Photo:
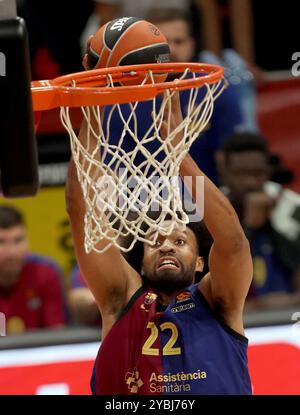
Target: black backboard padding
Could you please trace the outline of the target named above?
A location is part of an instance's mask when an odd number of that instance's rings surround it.
[[[25,23],[23,19],[17,17],[13,19],[0,19],[0,51],[4,54],[6,63],[5,76],[0,76],[0,160],[1,182],[2,192],[5,197],[22,197],[35,195],[38,189],[38,168],[37,145],[34,130],[34,126],[30,85],[31,77],[29,51],[27,33]]]

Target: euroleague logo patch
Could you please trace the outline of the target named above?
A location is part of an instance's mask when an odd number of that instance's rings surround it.
[[[182,292],[178,295],[176,297],[176,301],[177,303],[180,302],[190,299],[192,295],[192,293],[188,291],[183,291],[185,292]]]

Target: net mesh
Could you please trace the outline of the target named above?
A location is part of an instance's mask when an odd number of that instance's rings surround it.
[[[172,130],[171,123],[172,109],[172,98],[176,91],[169,89],[162,95],[143,102],[134,102],[104,107],[81,107],[85,125],[83,134],[74,131],[71,112],[68,107],[61,107],[61,121],[69,133],[72,154],[86,206],[84,224],[86,253],[92,250],[103,252],[114,244],[123,251],[131,250],[136,241],[149,242],[147,235],[151,231],[153,244],[159,234],[170,234],[175,227],[181,227],[188,223],[189,219],[183,207],[179,177],[180,165],[193,143],[207,126],[213,111],[214,101],[221,93],[226,85],[222,79],[212,84],[208,84],[180,92],[180,98],[183,117],[179,124]],[[178,78],[179,80],[198,76],[187,68]],[[151,70],[143,82],[156,82]],[[107,88],[114,86],[113,80],[109,75],[107,79]],[[129,237],[131,243],[125,247],[123,241]],[[174,144],[179,134],[182,138]],[[148,213],[153,211],[157,212],[155,216]],[[165,131],[162,137],[163,123]]]

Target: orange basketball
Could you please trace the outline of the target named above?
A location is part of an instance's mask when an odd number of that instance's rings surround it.
[[[169,46],[165,37],[157,27],[151,23],[141,19],[132,17],[122,17],[107,23],[98,30],[92,39],[87,61],[89,68],[93,69],[129,65],[156,63],[170,62],[170,51]],[[155,75],[155,82],[163,82],[166,78],[166,74]],[[125,81],[126,85],[141,83],[142,79],[136,79],[133,81]]]

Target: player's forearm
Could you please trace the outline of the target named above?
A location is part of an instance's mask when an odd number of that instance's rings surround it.
[[[191,183],[188,179],[187,184],[188,189],[192,196],[193,201],[197,202],[201,197],[204,198],[204,221],[215,242],[224,246],[224,249],[229,250],[236,249],[246,238],[236,213],[234,209],[228,200],[223,194],[199,168],[190,155],[187,155],[181,164],[180,173],[181,177],[192,177]],[[197,176],[204,176],[204,195],[197,195],[197,191],[196,180]],[[201,208],[199,205],[199,211]]]
[[[229,10],[231,18],[231,32],[233,44],[234,49],[249,63],[255,64],[254,36],[253,24],[252,5],[250,0],[243,0],[242,2],[239,0],[230,0],[229,3]]]
[[[85,210],[84,201],[82,195],[82,190],[79,182],[77,176],[76,167],[74,162],[72,158],[70,159],[68,170],[65,190],[66,200],[66,208],[69,216],[76,215],[79,220],[78,215],[84,215],[84,208]]]
[[[214,53],[218,56],[220,56],[222,49],[222,41],[221,24],[217,2],[214,0],[198,0],[197,2],[200,12],[202,16],[201,22],[199,22],[202,26],[202,32],[203,42],[204,48]]]
[[[75,163],[72,156],[69,165],[66,184],[66,202],[67,210],[70,216],[74,213],[77,217],[77,221],[79,219],[78,214],[82,217],[84,216],[85,208],[85,201],[83,195],[81,186],[78,177]],[[82,123],[79,134],[79,140],[84,149],[91,155],[93,154],[94,150],[98,144],[97,141],[92,134],[88,129],[87,122],[84,120]],[[89,173],[90,177],[100,177],[100,170],[93,165],[90,169]],[[92,116],[91,123],[94,131],[97,131],[97,126],[96,121]],[[98,153],[94,154],[93,158],[96,162],[100,160],[100,148]],[[83,163],[83,157],[87,157],[83,154],[79,154],[79,158]],[[90,164],[86,159],[86,165]]]
[[[100,146],[97,137],[99,127],[97,121],[92,116],[90,120],[92,127],[90,130],[86,121],[83,121],[79,134],[79,140],[85,151],[76,156],[76,165],[72,155],[69,165],[66,184],[66,207],[70,220],[75,251],[78,259],[82,254],[82,250],[83,242],[87,237],[84,230],[85,217],[87,210],[91,210],[91,205],[98,195],[99,180],[103,175],[103,171],[101,163]],[[103,238],[99,238],[99,242],[93,247],[99,251],[103,250],[110,241],[110,239]],[[106,231],[103,216],[102,229],[110,238],[114,235],[113,231]],[[100,215],[100,203],[93,208],[93,214]],[[78,171],[77,163],[82,164]],[[88,181],[88,185],[82,186],[86,181]]]

